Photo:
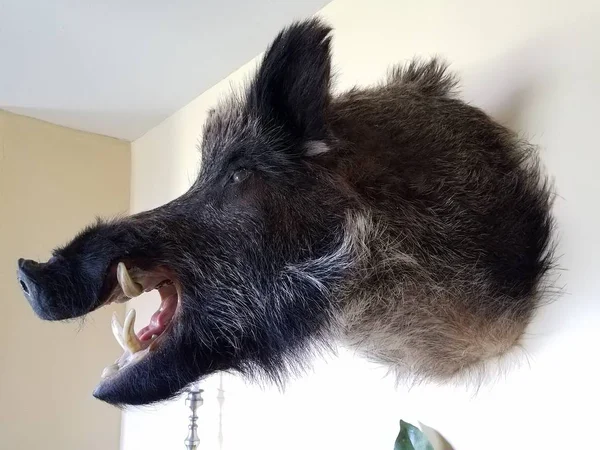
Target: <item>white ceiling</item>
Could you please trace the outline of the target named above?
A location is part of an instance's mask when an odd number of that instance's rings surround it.
[[[0,108],[65,126],[133,141],[263,50],[279,29],[290,21],[312,15],[329,0],[61,0],[0,0]]]

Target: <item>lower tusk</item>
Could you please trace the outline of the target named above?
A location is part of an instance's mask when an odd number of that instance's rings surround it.
[[[136,311],[132,308],[128,313],[126,317],[123,329],[123,339],[127,350],[134,354],[142,349],[142,345],[134,330],[134,324],[136,315]]]
[[[119,322],[116,313],[113,313],[111,324],[112,331],[115,338],[123,350],[128,350],[123,337],[123,329]]]

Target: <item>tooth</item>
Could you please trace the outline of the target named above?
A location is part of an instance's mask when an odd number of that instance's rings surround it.
[[[128,313],[126,317],[123,329],[123,338],[127,349],[133,354],[137,352],[142,349],[142,345],[134,331],[134,325],[136,314],[135,309],[131,309]]]
[[[123,329],[118,320],[116,313],[113,313],[111,325],[113,334],[115,338],[123,350],[128,350],[123,337]]]
[[[108,377],[114,374],[114,373],[118,372],[119,368],[120,367],[116,364],[115,364],[105,367],[101,375],[102,380],[103,379]]]
[[[131,277],[124,263],[119,261],[117,268],[117,279],[120,286],[126,296],[130,298],[137,297],[143,293],[143,289],[142,285],[134,281]]]

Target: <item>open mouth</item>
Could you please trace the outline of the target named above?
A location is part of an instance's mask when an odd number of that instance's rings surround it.
[[[179,286],[172,272],[165,267],[146,271],[134,265],[128,268],[124,262],[120,262],[110,270],[109,277],[111,287],[105,304],[118,303],[123,303],[146,292],[157,290],[161,298],[161,303],[159,308],[152,316],[149,324],[136,333],[134,329],[136,314],[135,308],[129,311],[122,327],[115,313],[112,318],[112,331],[115,338],[124,351],[121,357],[103,370],[101,377],[103,381],[114,376],[124,369],[138,362],[157,348],[161,340],[168,332],[172,324],[179,305],[180,291]]]

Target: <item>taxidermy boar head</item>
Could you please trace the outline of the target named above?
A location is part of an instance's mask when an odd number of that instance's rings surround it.
[[[101,221],[85,229],[64,247],[56,249],[48,263],[19,260],[18,280],[34,311],[46,321],[80,317],[113,302],[122,302],[156,288],[163,302],[148,325],[134,332],[135,311],[130,311],[123,327],[115,320],[112,328],[125,353],[105,370],[94,395],[113,404],[146,404],[172,397],[191,383],[220,370],[282,382],[290,372],[302,367],[312,352],[337,340],[405,376],[447,381],[516,346],[540,299],[542,278],[551,265],[551,195],[533,149],[481,111],[454,97],[455,79],[435,60],[395,67],[381,85],[331,94],[330,28],[318,20],[308,20],[286,27],[270,45],[255,75],[245,89],[217,107],[204,126],[199,177],[185,194],[161,207],[117,220]]]

